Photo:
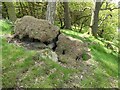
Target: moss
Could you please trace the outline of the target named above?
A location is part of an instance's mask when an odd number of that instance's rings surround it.
[[[83,61],[87,61],[88,59],[88,55],[84,52],[82,55],[82,57]]]

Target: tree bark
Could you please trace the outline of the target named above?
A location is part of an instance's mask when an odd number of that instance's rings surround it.
[[[16,18],[17,19],[14,6],[12,2],[5,2],[5,6],[6,5],[9,18],[11,21],[15,22]]]
[[[3,3],[2,1],[2,18],[8,18],[9,16],[8,15],[7,8],[4,1]]]
[[[47,20],[52,24],[54,24],[55,15],[56,7],[56,2],[48,2],[47,8],[46,19]]]
[[[93,12],[92,11],[91,23],[90,27],[91,26],[92,35],[97,38],[98,24],[99,16],[99,12],[102,5],[102,2],[95,2],[95,8]]]
[[[24,16],[24,12],[22,2],[19,2],[20,6],[20,9],[22,17]]]
[[[0,19],[2,19],[2,2],[0,2]]]
[[[34,16],[33,9],[32,2],[28,2],[29,11],[31,16]]]
[[[65,29],[71,29],[71,27],[70,14],[69,9],[68,2],[63,2],[64,10],[64,21]]]

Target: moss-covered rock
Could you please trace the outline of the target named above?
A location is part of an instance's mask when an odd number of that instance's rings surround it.
[[[20,39],[26,36],[27,35],[31,38],[37,39],[41,41],[42,42],[51,42],[59,33],[59,29],[58,27],[51,24],[46,20],[38,19],[31,16],[25,16],[21,18],[16,20],[15,24],[15,28],[14,30],[16,35],[18,35]]]
[[[90,60],[90,55],[88,53],[88,48],[86,44],[80,40],[72,38],[72,37],[67,36],[63,34],[60,34],[58,38],[56,52],[58,55],[61,62],[63,62],[73,64],[74,64],[75,66],[76,62],[83,60],[84,58],[88,60],[89,58]],[[86,52],[85,56],[83,56],[85,52]]]

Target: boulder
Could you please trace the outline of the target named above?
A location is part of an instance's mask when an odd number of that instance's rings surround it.
[[[63,34],[60,34],[58,38],[56,50],[55,50],[59,57],[60,61],[65,63],[69,63],[73,64],[73,62],[79,61],[83,60],[83,54],[84,54],[88,52],[87,49],[87,47],[85,43],[80,40],[72,38],[72,37],[67,36]],[[90,59],[89,54],[86,54],[86,58],[89,59],[89,57]]]
[[[45,59],[48,58],[54,61],[55,62],[59,61],[58,60],[58,55],[56,53],[49,49],[42,49],[44,50],[40,50],[39,53],[40,57],[45,58]]]
[[[48,21],[40,19],[37,19],[31,16],[25,16],[21,18],[16,20],[15,24],[15,28],[14,30],[15,34],[21,41],[25,41],[26,46],[28,47],[32,47],[34,49],[40,50],[39,51],[40,56],[44,58],[48,58],[56,62],[59,61],[66,64],[70,66],[74,66],[79,65],[81,64],[81,60],[87,60],[91,58],[91,57],[88,50],[87,44],[86,44],[80,40],[72,38],[72,37],[67,36],[63,34],[60,34],[60,32],[59,28],[49,23]]]
[[[15,25],[15,30],[14,28],[15,35],[18,35],[20,39],[21,39],[27,35],[30,37],[28,38],[32,38],[40,40],[42,42],[50,42],[54,39],[56,38],[60,31],[58,27],[51,24],[46,20],[38,19],[31,16],[25,16],[21,18],[16,20]]]

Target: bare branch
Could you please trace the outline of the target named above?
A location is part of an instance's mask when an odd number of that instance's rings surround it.
[[[78,19],[80,19],[88,17],[92,16],[91,15],[90,13],[89,15],[83,16]]]
[[[109,17],[107,16],[113,17],[111,16],[113,15],[109,14],[105,16],[103,20],[101,20],[100,24],[97,26],[100,27],[103,22]]]
[[[113,8],[109,8],[99,9],[102,10],[110,10],[111,11],[116,9],[120,9],[120,7],[116,8],[117,7]]]

